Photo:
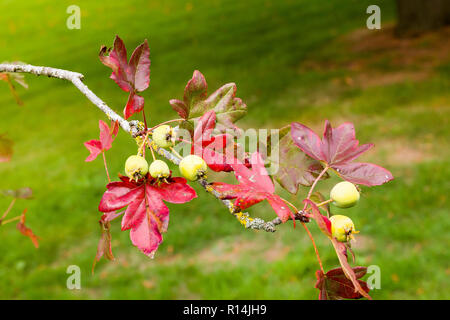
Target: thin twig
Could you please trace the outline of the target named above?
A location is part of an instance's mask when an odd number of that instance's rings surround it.
[[[13,198],[10,204],[0,219],[1,222],[8,214],[14,205],[17,199],[15,198]]]
[[[3,221],[1,221],[1,225],[4,225],[9,223],[15,221],[19,220],[22,216],[23,215],[18,215],[20,216],[17,216],[13,218],[8,219]]]

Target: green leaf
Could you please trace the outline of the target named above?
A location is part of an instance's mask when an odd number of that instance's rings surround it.
[[[274,165],[278,165],[278,169],[276,173],[273,174],[274,179],[285,189],[292,194],[296,194],[300,185],[306,186],[310,186],[323,169],[320,162],[309,157],[296,146],[293,142],[290,134],[290,127],[287,129],[283,127],[280,131],[280,138],[278,143],[272,135],[270,138],[268,144],[271,147],[267,149],[272,151],[269,159]],[[324,179],[329,176],[324,175]]]
[[[241,99],[236,97],[237,86],[233,83],[229,83],[224,85],[214,92],[208,98],[207,93],[207,84],[205,78],[200,72],[195,70],[192,79],[187,83],[184,93],[183,101],[175,99],[170,100],[171,107],[187,122],[180,125],[185,128],[191,128],[198,119],[202,115],[211,110],[215,111],[217,118],[217,124],[216,129],[223,132],[227,129],[231,129],[236,130],[237,128],[234,123],[243,117],[247,112],[247,106]]]

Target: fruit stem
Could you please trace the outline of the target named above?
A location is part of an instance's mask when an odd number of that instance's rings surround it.
[[[0,221],[4,219],[8,214],[14,205],[17,199],[18,198],[13,198],[10,204],[6,210],[3,214],[0,220]],[[1,226],[1,222],[0,224]]]
[[[111,181],[107,165],[105,153],[103,150],[102,154],[103,158],[103,161],[105,169],[107,176],[109,184]]]
[[[170,149],[175,156],[176,156],[181,160],[184,158],[172,147],[170,147]]]
[[[149,148],[151,152],[153,160],[154,162],[156,159],[155,155],[152,145],[149,145]]]
[[[307,195],[307,198],[305,199],[310,199],[310,198],[315,187],[317,183],[326,172],[329,168],[327,164],[322,171],[317,177],[314,181]],[[306,209],[307,205],[307,203],[305,203],[304,207],[304,211]]]
[[[145,158],[145,146],[147,145],[148,137],[151,131],[147,131],[147,132],[140,147],[139,148],[138,153],[139,155],[143,155]],[[149,146],[150,148],[151,150],[151,146]]]
[[[145,111],[143,107],[142,112],[144,123],[146,129],[147,127],[147,123],[145,113]]]
[[[166,121],[159,124],[147,130],[152,131],[158,127],[169,123],[184,121],[186,119],[178,118],[180,119],[175,119]]]
[[[319,207],[329,203],[333,201],[332,199],[327,199],[329,200],[326,200],[318,204],[315,205]]]
[[[302,225],[305,229],[309,237],[310,238],[314,248],[317,259],[319,263],[320,268],[324,275],[325,273],[321,259],[316,245],[313,237],[306,225],[305,223],[301,222]]]
[[[181,138],[179,138],[175,139],[181,142],[184,142],[188,144],[192,144],[192,142]]]

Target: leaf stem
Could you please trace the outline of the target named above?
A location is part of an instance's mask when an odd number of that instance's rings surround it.
[[[184,142],[188,144],[192,144],[192,142],[181,138],[179,138],[175,139],[181,142]]]
[[[318,182],[327,171],[329,168],[327,164],[324,168],[314,181],[307,195],[307,198],[305,199],[310,199],[310,198],[315,187]],[[304,210],[305,210],[307,206],[306,202],[303,209]]]
[[[10,204],[0,219],[0,221],[4,219],[8,214],[14,205],[17,199],[18,198],[13,198]]]
[[[148,137],[151,131],[147,131],[147,132],[140,147],[139,146],[138,155],[142,155],[145,156],[145,146],[147,145]],[[150,149],[152,148],[149,145]]]
[[[314,248],[317,259],[318,260],[321,271],[325,274],[323,267],[323,266],[318,250],[313,237],[306,225],[303,221],[300,221],[302,225],[306,231],[311,241]],[[296,206],[291,203],[283,198],[281,198],[284,202],[290,206],[298,213],[299,211],[296,207]]]
[[[21,106],[23,105],[23,102],[18,95],[14,86],[12,82],[11,78],[9,74],[6,74],[7,82],[10,90],[12,94],[15,99],[17,104]]]
[[[107,176],[109,184],[111,181],[107,165],[105,153],[103,150],[102,154],[103,158],[103,161],[105,169]]]
[[[20,216],[17,216],[13,218],[11,218],[7,220],[2,221],[1,224],[2,225],[4,225],[11,222],[18,220],[22,217],[22,215],[18,215]]]
[[[325,274],[325,273],[321,259],[316,245],[313,237],[306,225],[305,223],[301,222],[302,225],[305,229],[309,237],[310,238],[314,248],[317,259],[318,260],[321,271]]]

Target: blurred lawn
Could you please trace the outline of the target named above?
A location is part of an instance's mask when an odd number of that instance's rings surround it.
[[[120,34],[130,51],[145,38],[149,40],[152,61],[150,89],[144,93],[148,117],[153,124],[176,117],[167,100],[182,97],[184,85],[195,69],[201,70],[208,82],[210,91],[227,82],[237,82],[239,96],[249,105],[248,116],[240,123],[243,128],[255,127],[278,128],[292,121],[299,121],[321,132],[324,119],[330,119],[335,126],[345,121],[354,121],[360,142],[375,142],[377,147],[363,158],[391,169],[396,179],[383,187],[365,188],[359,205],[346,211],[361,231],[356,244],[357,264],[381,266],[381,289],[372,292],[375,299],[449,299],[449,210],[450,170],[449,166],[450,66],[447,38],[439,33],[412,40],[396,41],[389,34],[395,14],[393,1],[377,1],[382,13],[382,31],[365,30],[366,7],[374,1],[247,0],[243,1],[110,1],[102,3],[91,1],[0,1],[0,60],[16,60],[78,71],[85,75],[85,83],[111,106],[121,112],[127,96],[108,77],[110,72],[98,60],[97,55],[101,44],[111,45],[115,34]],[[0,132],[7,132],[15,141],[13,161],[0,165],[0,189],[31,186],[35,194],[34,201],[18,201],[13,213],[29,207],[28,223],[42,239],[38,250],[10,224],[0,229],[0,299],[108,298],[123,299],[197,298],[210,299],[316,299],[318,292],[314,287],[317,266],[313,249],[302,228],[293,229],[291,224],[281,226],[275,234],[245,230],[217,201],[197,188],[201,196],[187,205],[171,205],[170,227],[154,260],[150,260],[132,246],[127,232],[121,232],[118,221],[113,225],[113,248],[116,262],[99,262],[94,277],[90,272],[99,234],[97,206],[106,182],[101,160],[85,164],[88,152],[82,143],[98,136],[98,120],[105,117],[72,86],[62,81],[26,75],[30,90],[18,89],[26,105],[18,108],[4,83],[0,83]],[[112,173],[120,172],[125,159],[136,147],[122,131],[107,155]],[[310,225],[327,269],[339,264],[332,249],[314,225]],[[82,291],[66,290],[66,268],[74,263],[82,268]],[[82,20],[81,30],[68,30],[66,9],[71,3],[81,6]],[[250,211],[252,215],[270,219],[275,214],[262,203]],[[320,187],[325,193],[336,180],[332,179]],[[0,198],[0,208],[6,208],[10,199]],[[304,191],[297,197],[287,196],[297,204],[302,199]]]

